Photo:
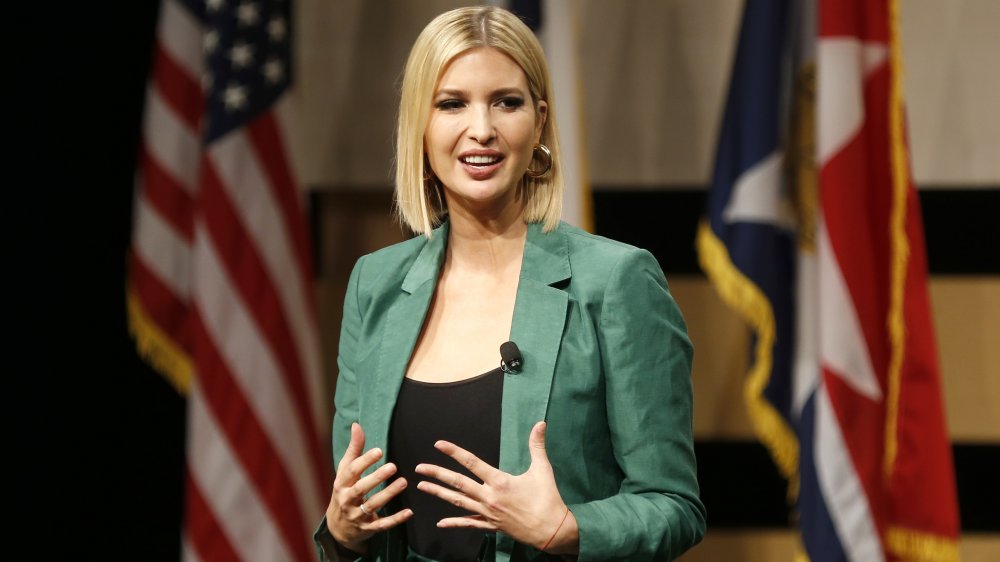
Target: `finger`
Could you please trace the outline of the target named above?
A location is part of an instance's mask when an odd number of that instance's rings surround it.
[[[387,463],[370,474],[359,479],[351,488],[351,499],[358,501],[364,501],[364,497],[381,483],[389,479],[397,470],[395,463]]]
[[[533,465],[537,463],[549,465],[545,444],[545,436],[547,425],[545,421],[540,421],[533,426],[529,436],[528,442],[531,461]]]
[[[364,447],[365,437],[363,430],[358,422],[354,422],[351,426],[351,438],[343,456],[337,466],[337,473],[339,474],[345,471],[349,465],[361,455]]]
[[[417,489],[424,492],[439,498],[463,510],[472,512],[477,514],[484,515],[484,511],[482,505],[477,501],[467,496],[444,487],[432,482],[422,481],[417,484]]]
[[[345,461],[349,463],[361,455],[364,449],[365,437],[364,432],[359,423],[353,422],[351,426],[351,438],[342,461],[343,463]]]
[[[382,457],[382,451],[378,448],[373,448],[346,464],[342,462],[335,479],[335,488],[346,488],[354,485],[365,471]]]
[[[470,528],[495,531],[498,530],[497,526],[491,523],[481,516],[475,515],[474,516],[445,518],[441,520],[437,523],[437,527],[442,528]]]
[[[439,450],[457,461],[464,467],[475,475],[481,480],[485,482],[498,470],[480,459],[472,453],[454,444],[447,441],[442,440],[435,443],[435,447]]]
[[[433,478],[449,486],[455,490],[471,497],[477,500],[481,500],[481,491],[482,485],[470,478],[466,476],[440,466],[431,464],[419,464],[415,469],[416,473]]]
[[[369,512],[374,513],[385,506],[409,485],[405,478],[400,477],[387,486],[382,490],[368,498],[364,500],[364,504]]]
[[[361,526],[362,530],[375,533],[387,530],[400,524],[410,519],[413,515],[413,511],[409,509],[404,509],[392,515],[380,518]]]

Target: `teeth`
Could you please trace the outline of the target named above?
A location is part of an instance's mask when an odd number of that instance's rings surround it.
[[[478,155],[473,155],[461,158],[463,162],[474,165],[485,165],[492,164],[498,161],[500,159],[496,156]]]

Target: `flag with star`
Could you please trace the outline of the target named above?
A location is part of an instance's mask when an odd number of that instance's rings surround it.
[[[949,562],[958,560],[958,508],[927,287],[927,271],[919,203],[910,174],[902,85],[898,0],[759,0],[745,5],[706,216],[697,232],[701,265],[724,301],[743,316],[753,330],[753,347],[744,395],[754,428],[789,482],[804,551],[796,558],[822,562],[915,560]]]
[[[328,493],[327,410],[325,405],[309,243],[303,203],[287,149],[291,74],[290,2],[286,0],[162,0],[139,154],[127,293],[129,327],[141,355],[188,398],[185,497],[182,549],[183,560],[315,560],[311,524],[322,514]]]

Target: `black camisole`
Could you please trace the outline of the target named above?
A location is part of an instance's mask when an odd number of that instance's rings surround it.
[[[435,525],[443,518],[470,514],[453,505],[417,489],[416,484],[423,480],[435,481],[416,474],[414,470],[418,463],[432,463],[480,480],[454,460],[433,447],[437,440],[447,440],[471,452],[494,468],[499,465],[500,426],[503,373],[499,368],[472,378],[448,383],[431,383],[404,379],[397,400],[390,430],[388,445],[389,459],[398,466],[397,476],[406,477],[407,487],[395,500],[391,512],[410,507],[414,514],[405,524],[407,543],[412,551],[425,557],[442,562],[475,561],[485,533],[476,529],[440,529]]]

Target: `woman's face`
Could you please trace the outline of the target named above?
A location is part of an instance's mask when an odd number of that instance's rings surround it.
[[[433,95],[431,112],[424,136],[424,146],[431,168],[442,184],[449,209],[454,213],[457,205],[475,212],[499,211],[516,201],[516,187],[531,162],[534,145],[539,141],[547,110],[546,102],[540,100],[537,109],[532,102],[526,76],[518,64],[500,51],[485,46],[468,50],[455,57],[444,70]]]

